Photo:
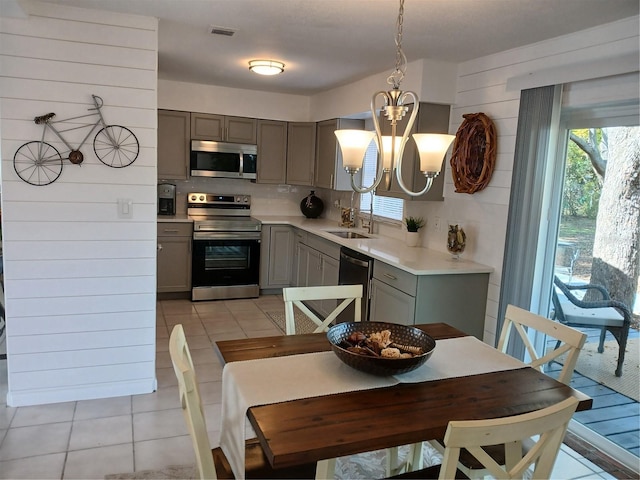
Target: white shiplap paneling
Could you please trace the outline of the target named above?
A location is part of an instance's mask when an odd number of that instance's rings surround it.
[[[2,147],[2,176],[3,244],[9,366],[8,405],[24,405],[149,392],[155,388],[156,133],[157,81],[157,19],[29,2],[28,18],[0,18],[0,100]],[[13,154],[22,143],[40,139],[41,127],[34,124],[33,117],[55,111],[57,120],[85,114],[91,105],[91,93],[104,98],[103,115],[107,124],[121,124],[133,130],[140,144],[140,156],[128,168],[110,168],[99,161],[92,150],[93,132],[81,150],[86,158],[80,167],[65,161],[61,177],[53,185],[38,187],[26,184],[13,172]],[[133,201],[133,218],[123,218],[118,213],[118,198]],[[75,146],[86,133],[85,129],[67,133],[70,142]],[[54,136],[46,139],[60,150],[66,150]]]
[[[566,72],[586,71],[571,67],[577,64],[603,64],[602,60],[609,57],[633,54],[638,58],[638,16],[628,19],[501,53],[473,60],[460,65],[458,71],[456,103],[452,108],[450,131],[455,132],[460,124],[464,113],[484,112],[496,122],[498,138],[498,156],[495,177],[484,191],[472,195],[455,194],[449,167],[446,174],[444,214],[453,216],[478,238],[471,240],[476,248],[468,254],[472,260],[493,266],[495,270],[490,279],[484,338],[486,342],[493,344],[496,337],[497,310],[501,280],[502,258],[505,242],[507,215],[510,193],[510,180],[512,169],[519,109],[519,91],[506,87],[511,78],[521,78],[542,70],[552,72],[544,78],[550,84],[566,82]],[[628,76],[619,78],[602,78],[598,83],[599,87],[590,92],[593,100],[600,101],[604,98],[618,100],[620,87],[637,98],[638,90],[626,87],[629,83]],[[591,74],[601,77],[608,77],[607,71],[592,70]],[[488,209],[478,208],[483,204],[496,206]],[[496,209],[502,210],[502,214],[497,214]]]

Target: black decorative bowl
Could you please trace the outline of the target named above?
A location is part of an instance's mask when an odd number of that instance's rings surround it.
[[[436,343],[433,338],[421,330],[411,326],[382,322],[345,322],[332,326],[326,334],[334,352],[341,361],[353,368],[372,374],[380,376],[389,376],[408,372],[418,368],[428,360],[434,351]],[[397,344],[421,347],[424,353],[410,358],[398,358],[398,359],[367,356],[352,352],[340,346],[354,332],[361,332],[367,335],[379,331],[390,330],[392,342]]]

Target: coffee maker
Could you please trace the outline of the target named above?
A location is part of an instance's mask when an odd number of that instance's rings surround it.
[[[158,215],[169,215],[174,216],[176,213],[176,186],[172,184],[158,184]]]

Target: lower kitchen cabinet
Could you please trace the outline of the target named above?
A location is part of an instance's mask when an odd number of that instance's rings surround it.
[[[489,273],[462,274],[415,275],[375,260],[373,274],[370,314],[370,321],[390,322],[406,324],[433,323],[444,322],[480,339],[483,337]]]
[[[374,278],[371,285],[370,321],[389,322],[407,325],[413,325],[415,317],[415,297],[408,294]]]
[[[157,293],[187,292],[191,290],[192,223],[160,222],[157,225],[157,239],[158,243],[157,258]]]
[[[294,248],[294,231],[293,227],[286,225],[263,225],[261,236],[260,289],[279,288],[283,288],[292,285],[292,271]]]
[[[338,285],[339,267],[339,246],[333,243],[311,234],[296,239],[296,271],[295,275],[297,286],[317,286]],[[308,306],[317,312],[322,316],[326,316],[334,310],[337,304],[336,300],[324,300],[320,301],[306,302]]]

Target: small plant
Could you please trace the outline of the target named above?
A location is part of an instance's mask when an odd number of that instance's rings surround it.
[[[419,229],[424,226],[424,220],[422,217],[418,217],[418,218],[410,216],[411,217],[405,218],[405,221],[408,232],[418,232]]]

